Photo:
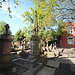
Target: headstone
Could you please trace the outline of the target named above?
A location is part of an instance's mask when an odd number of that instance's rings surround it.
[[[21,41],[22,43],[21,44],[23,52],[25,49],[25,38]]]
[[[48,39],[46,42],[46,48],[47,52],[49,52],[48,43]]]
[[[1,55],[0,59],[0,63],[4,63],[5,62],[10,61],[10,56],[7,56],[10,54],[11,48],[11,41],[13,40],[8,32],[9,28],[10,28],[8,24],[6,25],[5,26],[6,30],[4,34],[2,35],[0,35],[0,57]]]
[[[39,35],[32,35],[32,37],[31,38],[34,44],[33,49],[33,55],[36,57],[40,56],[40,53],[41,49],[39,48],[40,40],[38,36]]]
[[[10,54],[11,48],[11,43],[12,39],[8,32],[9,28],[10,28],[8,24],[6,25],[5,26],[6,30],[4,34],[2,35],[0,35],[0,55],[5,55]]]
[[[31,49],[30,55],[33,55],[33,48],[34,44],[32,40],[31,41],[30,43]]]
[[[49,47],[49,51],[52,51],[52,43]]]
[[[34,25],[33,34],[31,38],[34,44],[33,49],[33,54],[36,58],[37,57],[40,55],[41,49],[39,48],[40,40],[39,36],[37,35],[38,31],[38,30],[37,17],[37,11],[35,11],[34,21]]]
[[[30,50],[30,54],[27,59],[28,61],[32,63],[36,61],[36,59],[33,54],[33,48],[34,44],[32,40],[31,39],[30,46],[31,46]]]

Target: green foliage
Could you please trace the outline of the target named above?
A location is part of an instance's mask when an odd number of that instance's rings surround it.
[[[5,32],[5,27],[6,23],[2,21],[1,23],[0,21],[0,35],[4,34]],[[12,34],[10,30],[7,32],[11,35]]]
[[[30,8],[31,12],[31,14],[29,11],[25,11],[22,15],[23,18],[25,18],[23,22],[29,23],[33,24],[34,20],[34,11],[32,7]]]
[[[30,40],[32,33],[33,26],[29,26],[28,28],[24,27],[23,30],[24,35],[27,42],[30,41]]]
[[[65,30],[66,25],[61,19],[58,23],[57,35],[59,36],[64,35],[65,35],[66,29]]]
[[[55,11],[54,7],[57,6],[56,0],[38,0],[34,1],[36,0],[30,0],[34,2],[34,6],[35,10],[37,10],[38,15],[37,13],[38,19],[38,26],[51,26],[55,23],[56,23],[55,17],[54,13]]]
[[[24,33],[20,30],[19,29],[15,35],[16,42],[17,41],[21,41],[24,37]]]
[[[0,35],[4,34],[5,31],[4,22],[1,22],[0,25]]]
[[[41,27],[38,32],[38,35],[41,39],[44,35],[44,33],[46,29],[44,28],[46,27]]]
[[[37,15],[38,21],[37,19],[39,28],[41,26],[45,27],[46,25],[46,27],[51,26],[53,26],[56,22],[54,13],[55,11],[54,7],[57,6],[56,0],[31,0],[29,1],[33,1],[34,5],[33,9],[31,6],[30,10],[31,8],[31,12],[27,11],[26,11],[22,14],[23,18],[25,18],[23,22],[29,23],[32,24],[34,23],[34,11],[37,10]]]
[[[2,8],[2,2],[0,2],[0,8]]]
[[[16,41],[21,41],[24,37],[27,42],[31,40],[30,39],[32,34],[32,26],[27,27],[29,28],[24,27],[22,30],[18,30],[16,34],[15,33],[15,37]]]

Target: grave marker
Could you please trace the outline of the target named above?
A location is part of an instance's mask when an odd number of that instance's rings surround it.
[[[5,55],[10,54],[11,48],[11,41],[13,40],[8,32],[8,31],[10,27],[7,23],[5,26],[6,30],[4,34],[2,35],[0,35],[0,55]]]

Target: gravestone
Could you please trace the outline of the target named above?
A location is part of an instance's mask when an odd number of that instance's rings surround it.
[[[52,43],[49,47],[49,51],[52,51]]]
[[[30,50],[30,54],[26,60],[31,63],[32,63],[32,67],[33,65],[33,64],[36,60],[36,59],[33,54],[33,48],[34,44],[32,40],[31,39],[30,46],[31,46]]]
[[[33,49],[33,54],[35,57],[40,56],[40,51],[41,51],[39,47],[40,41],[40,37],[39,39],[38,35],[32,35],[32,37],[31,38],[34,44]]]
[[[22,43],[21,42],[22,49],[24,52],[25,50],[25,38],[21,41]]]
[[[8,24],[6,25],[5,26],[6,30],[4,34],[2,35],[0,35],[0,55],[5,55],[10,54],[11,47],[11,43],[12,39],[9,33],[8,32],[9,28],[10,28]]]
[[[8,31],[10,27],[7,23],[5,26],[5,28],[6,30],[4,34],[2,35],[0,35],[0,57],[1,55],[0,59],[0,63],[2,58],[2,61],[4,57],[4,61],[9,60],[9,58],[3,56],[9,55],[11,50],[11,43],[12,39],[9,33],[8,32]]]
[[[33,55],[36,57],[40,56],[41,49],[39,48],[40,46],[39,47],[40,43],[40,39],[37,33],[38,33],[38,29],[37,18],[37,11],[35,11],[34,21],[34,25],[33,34],[31,38],[34,44],[33,49]]]

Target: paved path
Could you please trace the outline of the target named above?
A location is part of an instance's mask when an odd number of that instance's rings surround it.
[[[75,58],[56,58],[54,59],[49,59],[46,65],[39,71],[37,75],[75,75]]]
[[[55,69],[47,67],[43,67],[38,73],[37,75],[54,75]]]

